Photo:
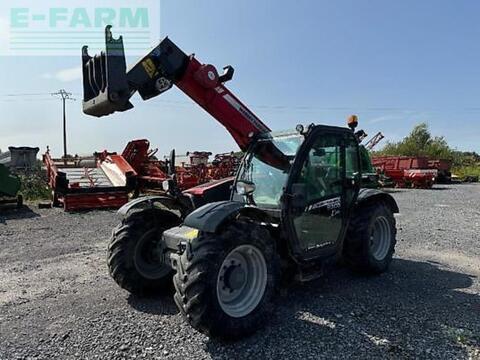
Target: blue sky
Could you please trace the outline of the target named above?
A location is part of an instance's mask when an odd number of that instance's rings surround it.
[[[200,61],[213,64],[219,68],[229,63],[236,69],[234,78],[227,86],[255,112],[270,127],[277,130],[292,128],[298,123],[318,123],[342,125],[349,114],[358,114],[361,125],[370,135],[382,130],[388,140],[399,140],[408,133],[414,124],[427,121],[433,134],[445,136],[450,144],[458,149],[480,151],[480,25],[478,21],[480,1],[374,1],[370,0],[308,1],[255,1],[251,0],[199,1],[162,0],[159,38],[167,35],[187,53],[194,52]],[[61,155],[61,103],[47,96],[9,97],[5,94],[48,93],[64,88],[73,93],[78,100],[68,104],[69,152],[83,154],[105,149],[119,152],[130,139],[146,138],[165,155],[174,146],[180,153],[190,150],[227,151],[237,148],[230,136],[217,122],[176,89],[146,102],[134,97],[135,110],[99,119],[86,116],[81,111],[81,81],[79,77],[80,57],[1,57],[0,77],[2,85],[0,93],[0,149],[12,145],[50,146],[55,155]],[[128,36],[124,38],[128,55]]]

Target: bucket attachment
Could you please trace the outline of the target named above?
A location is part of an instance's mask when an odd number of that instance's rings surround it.
[[[133,93],[130,88],[127,80],[125,56],[122,35],[118,39],[114,39],[111,32],[111,26],[107,26],[105,30],[105,51],[101,51],[100,55],[89,56],[88,51],[88,46],[82,47],[82,59],[83,81],[84,94],[83,105],[83,113],[98,117],[111,114],[116,111],[125,111],[133,107],[129,100]]]
[[[129,100],[137,90],[143,101],[152,98],[168,90],[183,76],[191,59],[169,39],[165,38],[127,71],[122,35],[117,39],[113,38],[110,25],[105,28],[105,51],[92,57],[88,55],[88,46],[83,46],[82,53],[84,96],[83,103],[83,112],[88,115],[99,117],[111,114],[117,111],[125,111],[134,107]]]

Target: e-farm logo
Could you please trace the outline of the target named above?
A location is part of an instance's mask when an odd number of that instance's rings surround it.
[[[3,1],[0,5],[0,55],[29,56],[63,56],[67,55],[80,56],[82,45],[88,45],[91,53],[97,52],[104,49],[104,30],[107,25],[113,25],[114,36],[124,35],[126,51],[128,55],[141,55],[160,38],[160,17],[159,0],[110,0],[96,1],[74,0],[48,0],[44,1],[32,0]]]
[[[71,28],[84,28],[101,27],[118,21],[119,27],[148,28],[149,22],[148,9],[144,8],[122,8],[118,9],[106,8],[94,8],[91,15],[86,8],[76,8],[72,9],[64,8],[51,8],[46,10],[46,13],[40,14],[31,14],[29,8],[12,8],[10,13],[11,17],[11,25],[12,29],[18,29],[27,28],[36,22],[46,22],[50,28],[56,29],[64,24]]]

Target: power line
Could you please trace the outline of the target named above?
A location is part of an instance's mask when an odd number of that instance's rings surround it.
[[[12,99],[0,99],[1,102],[14,102],[12,103],[21,102],[25,102],[25,100],[30,101],[28,102],[37,101],[54,101],[57,99],[47,98],[25,98],[21,99],[14,98]]]
[[[359,112],[374,111],[391,111],[395,112],[410,111],[429,111],[434,112],[451,111],[474,112],[480,112],[480,107],[476,106],[456,107],[447,107],[437,108],[433,107],[417,108],[413,108],[394,106],[389,107],[385,106],[329,106],[293,105],[257,104],[252,104],[248,106],[259,111],[267,111],[271,112],[288,110],[293,111],[355,111]],[[187,100],[169,100],[157,99],[152,102],[145,104],[149,107],[156,107],[165,105],[187,107],[196,107],[196,104]],[[0,94],[0,101],[8,102],[17,100],[9,99],[8,98],[12,98],[30,96],[35,97],[28,101],[47,101],[50,99],[42,98],[34,98],[37,96],[53,95],[49,93],[12,93],[8,94]],[[84,96],[80,93],[76,92],[74,93],[69,93],[70,99],[68,100],[73,100],[72,95],[79,96]],[[1,97],[8,97],[5,99],[1,99]]]
[[[9,94],[0,94],[0,96],[10,97],[14,97],[31,96],[37,96],[52,95],[49,93],[11,93]]]
[[[0,94],[0,97],[13,97],[32,96],[48,96],[52,95],[52,93],[46,92],[44,93],[12,93]],[[68,93],[72,95],[72,94],[78,96],[83,94],[76,92],[73,93]]]

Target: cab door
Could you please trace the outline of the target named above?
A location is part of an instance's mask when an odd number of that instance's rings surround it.
[[[349,211],[358,194],[360,183],[358,144],[353,134],[346,130],[337,130],[327,127],[318,127],[312,131],[296,158],[287,187],[291,199],[286,212],[288,217],[287,222],[297,251],[307,257],[312,256],[335,254],[343,237],[348,221]]]

